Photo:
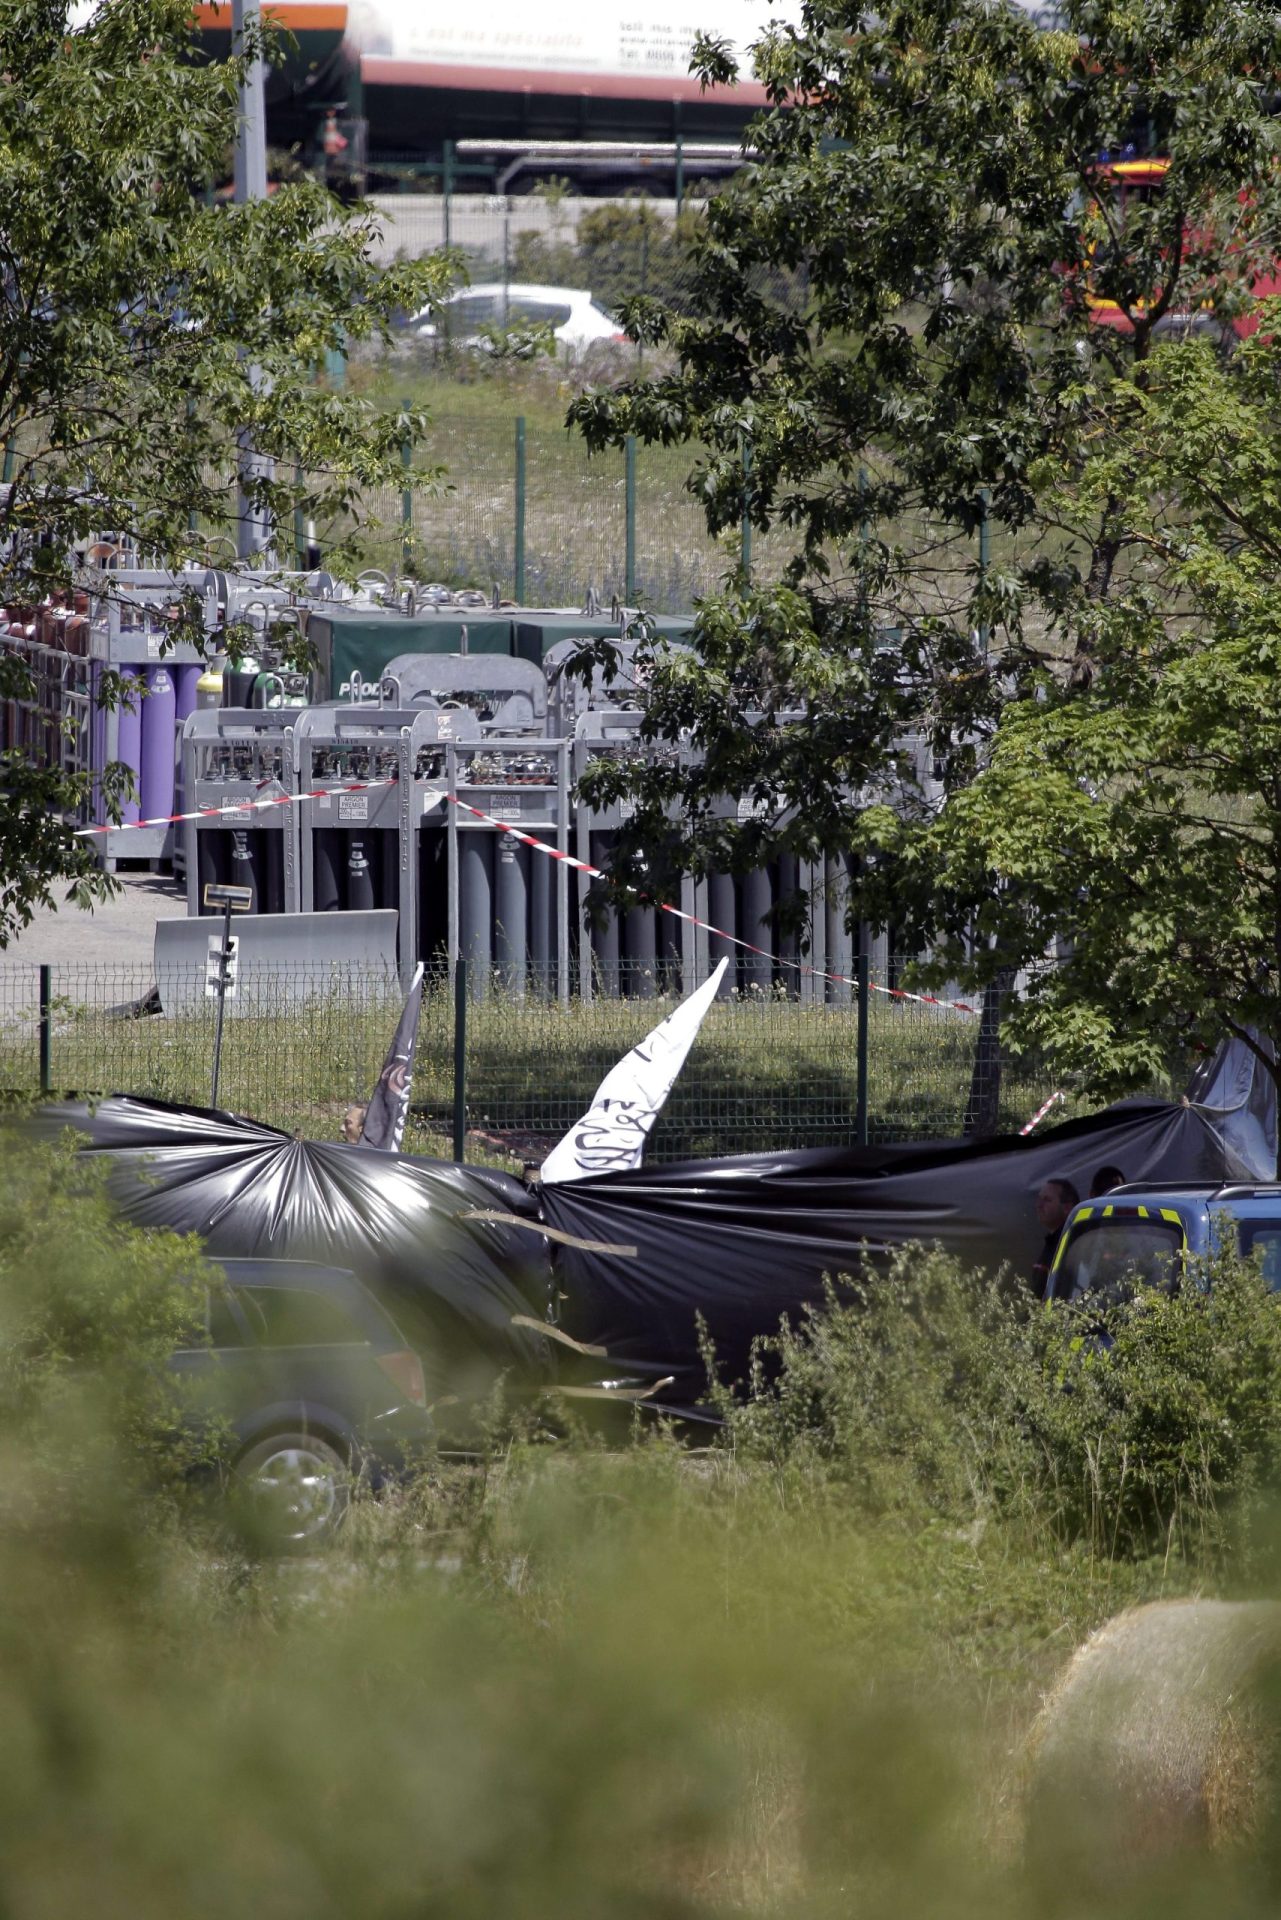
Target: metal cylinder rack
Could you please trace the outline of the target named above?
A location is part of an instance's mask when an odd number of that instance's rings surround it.
[[[475,991],[650,995],[691,989],[722,956],[731,959],[722,993],[792,992],[805,1000],[847,1001],[857,952],[878,950],[845,923],[850,867],[846,856],[811,864],[784,853],[756,872],[683,877],[676,906],[703,926],[665,912],[641,892],[628,911],[591,913],[593,880],[495,826],[514,824],[549,849],[609,869],[625,809],[589,809],[570,798],[587,764],[602,757],[691,757],[690,746],[642,739],[645,686],[625,617],[508,607],[368,575],[353,594],[325,576],[116,567],[58,605],[6,609],[0,641],[29,665],[33,692],[0,707],[0,738],[32,760],[96,778],[110,760],[132,766],[139,793],[125,817],[162,817],[200,807],[231,809],[203,821],[110,831],[94,843],[108,867],[124,855],[183,866],[190,910],[198,913],[206,879],[243,880],[263,912],[396,908],[404,974],[417,962],[465,960]],[[305,632],[318,658],[309,689],[284,682],[270,655],[282,623]],[[196,707],[219,682],[201,680],[211,660],[223,663],[235,627],[252,663],[224,665],[220,706]],[[928,799],[938,791],[926,741],[902,743],[918,789]],[[780,903],[799,896],[808,909],[808,948],[779,919]],[[108,674],[132,679],[143,698],[98,704]],[[586,676],[565,673],[586,639],[609,642]],[[179,602],[198,613],[195,637],[173,644]],[[299,791],[320,797],[261,811],[251,801]],[[81,810],[84,824],[103,821],[98,787]],[[355,698],[306,701],[340,682]],[[753,801],[728,796],[722,808],[740,819]]]
[[[445,883],[445,913],[434,920],[432,952],[441,958],[458,953],[468,967],[473,992],[482,997],[495,980],[518,998],[531,988],[569,1000],[576,927],[570,911],[569,867],[504,833],[495,820],[511,825],[564,855],[569,852],[569,754],[565,741],[493,734],[478,740],[447,742],[419,776],[423,791],[457,796],[462,806],[444,800],[422,815],[423,864]],[[479,820],[468,806],[490,817]],[[448,810],[440,820],[440,803]]]
[[[207,882],[242,884],[251,888],[254,913],[280,913],[300,910],[298,808],[296,803],[262,807],[254,803],[298,794],[294,732],[299,715],[289,710],[251,710],[212,708],[194,710],[183,724],[184,791],[192,808],[219,809],[215,816],[183,823],[188,913],[201,914]]]
[[[297,716],[296,749],[300,791],[310,796],[298,806],[301,909],[316,912],[393,907],[399,914],[398,956],[402,975],[407,977],[417,960],[418,876],[414,781],[416,760],[433,735],[429,716],[402,708],[330,704],[307,708]]]

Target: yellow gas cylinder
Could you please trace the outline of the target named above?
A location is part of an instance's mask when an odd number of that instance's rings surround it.
[[[225,655],[215,655],[207,664],[196,684],[196,709],[218,708],[223,704],[223,670],[225,663]]]

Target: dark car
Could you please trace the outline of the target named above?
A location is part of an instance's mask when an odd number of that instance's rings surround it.
[[[350,1271],[305,1261],[226,1258],[206,1284],[209,1345],[175,1351],[170,1364],[186,1385],[193,1420],[219,1420],[232,1430],[231,1466],[262,1535],[278,1544],[296,1548],[319,1542],[339,1523],[356,1480],[378,1487],[423,1457],[434,1441],[421,1362],[383,1306]]]

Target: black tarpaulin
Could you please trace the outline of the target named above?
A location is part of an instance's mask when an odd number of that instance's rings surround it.
[[[1231,1150],[1256,1179],[1268,1182],[1276,1179],[1278,1114],[1276,1085],[1265,1065],[1244,1039],[1234,1036],[1227,1038],[1199,1065],[1188,1086],[1187,1097],[1213,1124]],[[1255,1029],[1249,1028],[1250,1037],[1272,1058],[1271,1043]]]
[[[635,1257],[557,1246],[554,1259],[566,1327],[576,1338],[606,1347],[612,1358],[654,1361],[677,1375],[674,1396],[698,1395],[703,1378],[695,1317],[705,1320],[726,1378],[742,1378],[753,1340],[822,1298],[823,1281],[909,1241],[940,1244],[969,1264],[1028,1276],[1043,1239],[1032,1202],[1046,1178],[1068,1177],[1084,1195],[1099,1168],[1116,1165],[1131,1182],[1251,1178],[1207,1115],[1195,1106],[1131,1102],[1028,1138],[756,1154],[599,1176],[543,1190],[539,1201],[547,1223],[577,1238],[635,1246]]]
[[[547,1257],[541,1236],[497,1219],[468,1219],[471,1212],[529,1214],[532,1205],[524,1187],[507,1177],[340,1143],[306,1141],[236,1115],[116,1095],[90,1106],[63,1103],[38,1110],[42,1133],[72,1127],[87,1138],[87,1152],[111,1156],[110,1188],[123,1213],[136,1224],[199,1234],[212,1255],[310,1258],[349,1268],[384,1298],[423,1356],[431,1397],[482,1394],[504,1368],[537,1380],[550,1370],[548,1343],[513,1318],[541,1314],[547,1298]]]

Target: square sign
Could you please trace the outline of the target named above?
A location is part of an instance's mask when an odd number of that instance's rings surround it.
[[[238,973],[238,937],[232,937],[228,940],[224,958],[224,949],[221,935],[214,935],[209,938],[205,994],[207,998],[217,998],[221,989],[227,998],[236,997]]]

